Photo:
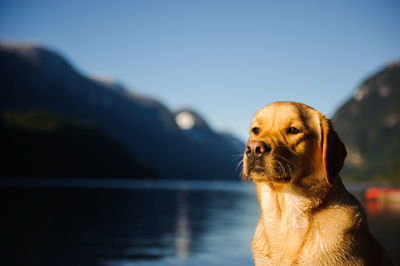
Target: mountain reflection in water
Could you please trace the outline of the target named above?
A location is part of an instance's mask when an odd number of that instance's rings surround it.
[[[2,208],[0,234],[0,247],[3,252],[1,265],[91,265],[114,266],[147,265],[252,265],[250,242],[259,214],[259,209],[253,187],[250,183],[230,182],[142,181],[116,180],[68,180],[54,181],[53,180],[0,180],[0,193]],[[369,224],[372,232],[385,247],[395,264],[400,264],[400,259],[396,248],[400,245],[400,203],[375,203],[380,205],[371,209]],[[366,206],[370,207],[372,203],[368,202]]]

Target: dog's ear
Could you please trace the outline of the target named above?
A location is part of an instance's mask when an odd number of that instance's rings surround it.
[[[343,143],[340,139],[337,134],[334,130],[332,126],[331,121],[323,117],[322,116],[321,123],[321,142],[322,160],[322,164],[324,169],[325,179],[328,184],[332,184],[331,183],[333,179],[339,172],[343,168],[345,158],[347,154],[345,147]]]

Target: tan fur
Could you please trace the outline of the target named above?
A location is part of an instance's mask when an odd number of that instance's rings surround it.
[[[346,153],[345,147],[327,119],[319,112],[304,104],[292,102],[279,102],[268,105],[257,112],[252,122],[249,141],[262,141],[271,146],[271,151],[263,156],[258,162],[263,168],[255,171],[255,165],[245,154],[243,162],[243,177],[252,179],[255,183],[257,196],[261,210],[261,215],[252,240],[251,246],[256,266],[267,265],[392,265],[383,249],[369,232],[365,213],[360,203],[345,188],[338,174],[342,167]],[[299,133],[291,134],[286,131],[291,127],[299,128]],[[254,127],[260,128],[256,135],[253,131]],[[291,180],[282,180],[286,177]]]

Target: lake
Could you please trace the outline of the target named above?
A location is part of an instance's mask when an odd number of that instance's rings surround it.
[[[230,182],[149,181],[69,179],[53,180],[16,179],[18,180],[0,180],[1,216],[0,239],[1,265],[66,265],[128,266],[133,265],[252,265],[250,242],[259,214],[259,208],[252,183]],[[400,203],[366,202],[370,229],[387,251],[395,264],[400,265]],[[365,186],[351,185],[349,189],[355,191],[355,195],[360,199]]]

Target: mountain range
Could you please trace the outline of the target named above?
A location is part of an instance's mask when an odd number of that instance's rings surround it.
[[[395,62],[388,65],[362,82],[355,92],[353,96],[344,103],[336,112],[333,117],[333,123],[336,130],[344,142],[347,148],[348,154],[342,174],[343,178],[347,181],[362,181],[400,183],[400,62]]]
[[[2,151],[6,166],[0,172],[0,176],[78,176],[90,176],[213,180],[217,179],[238,180],[239,172],[236,168],[238,159],[243,152],[244,144],[229,132],[215,132],[196,111],[187,108],[172,112],[159,101],[132,91],[111,80],[85,76],[78,71],[64,58],[55,52],[40,46],[24,44],[20,45],[0,42],[0,76],[2,83],[0,91],[0,122]],[[342,174],[344,181],[363,181],[400,183],[400,61],[388,65],[362,82],[353,95],[335,112],[332,120],[335,128],[347,147],[348,154]],[[50,166],[44,171],[46,163]],[[48,127],[55,124],[59,127]]]
[[[0,110],[10,112],[28,112],[33,109],[43,110],[50,113],[52,117],[60,117],[92,125],[126,151],[134,161],[146,168],[155,177],[169,179],[238,179],[239,173],[234,171],[238,162],[234,160],[234,155],[242,154],[245,144],[229,133],[219,133],[210,128],[204,119],[193,110],[187,109],[174,113],[160,102],[132,91],[115,82],[98,78],[88,77],[80,73],[64,58],[55,52],[39,46],[25,44],[19,45],[2,42],[0,46],[0,77],[2,81],[2,86],[0,90]],[[190,126],[179,123],[179,117],[183,114],[186,120],[192,120]]]
[[[136,160],[113,139],[90,123],[73,120],[39,109],[33,109],[26,111],[0,111],[0,144],[3,161],[0,171],[0,177],[51,178],[67,178],[71,177],[90,178],[155,178],[154,174],[150,168]]]

